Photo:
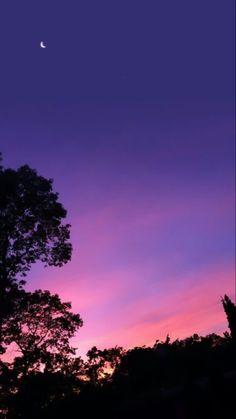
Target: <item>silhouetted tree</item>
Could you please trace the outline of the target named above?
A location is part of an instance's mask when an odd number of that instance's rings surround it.
[[[10,364],[6,362],[4,362],[0,360],[0,419],[4,418],[4,419],[8,416],[7,415],[8,410],[11,403],[12,394],[17,391],[16,390],[16,375],[15,371],[11,368]]]
[[[79,383],[75,376],[71,375],[65,375],[60,372],[53,373],[47,372],[31,372],[25,377],[19,380],[17,392],[12,392],[11,397],[8,398],[7,418],[14,419],[20,418],[29,419],[35,418],[36,419],[42,419],[55,417],[59,416],[50,415],[51,410],[65,400],[69,399],[75,394],[77,394]]]
[[[117,368],[121,361],[123,354],[124,356],[124,351],[122,347],[117,347],[101,350],[94,346],[87,352],[87,356],[88,360],[84,365],[84,372],[85,376],[89,379],[92,384],[96,384],[106,382],[112,375],[113,371]]]
[[[60,266],[67,262],[71,257],[72,247],[69,241],[70,237],[69,224],[61,223],[66,216],[66,211],[58,200],[58,194],[53,192],[51,179],[47,179],[38,175],[36,171],[25,165],[16,170],[10,169],[5,169],[0,165],[0,352],[2,351],[1,342],[1,325],[4,318],[13,310],[15,301],[18,297],[18,293],[24,284],[24,278],[32,265],[37,261],[41,261],[46,265]]]
[[[233,340],[236,341],[236,306],[230,299],[227,295],[224,295],[223,299],[222,297],[222,302],[224,310],[226,314],[228,322],[228,324],[231,334]]]
[[[60,266],[70,260],[72,249],[71,243],[69,241],[70,235],[69,224],[62,224],[62,220],[66,217],[66,211],[58,200],[58,194],[53,192],[52,187],[52,181],[38,175],[36,171],[25,165],[16,170],[10,169],[5,169],[0,165],[0,298],[2,299],[13,284],[23,285],[24,281],[19,277],[25,277],[32,264],[39,260],[46,265]],[[2,300],[0,302],[0,318],[4,314]]]
[[[14,368],[18,373],[19,376],[26,376],[31,371],[40,371],[54,372],[60,370],[72,368],[72,362],[70,359],[75,353],[75,349],[70,344],[69,340],[82,325],[82,321],[79,315],[71,313],[71,304],[66,302],[61,302],[59,295],[51,295],[49,291],[44,291],[38,290],[33,293],[22,291],[20,296],[15,303],[15,308],[13,313],[3,322],[2,329],[3,344],[7,346],[13,344],[20,355],[15,358],[14,363]]]
[[[45,179],[27,165],[16,170],[3,168],[0,163],[0,355],[10,346],[18,353],[13,362],[5,362],[0,359],[0,417],[27,417],[25,407],[28,403],[30,413],[29,417],[35,416],[35,407],[44,407],[60,393],[62,398],[71,391],[73,387],[78,387],[78,374],[84,362],[79,358],[75,358],[75,348],[70,345],[70,339],[82,324],[81,316],[72,313],[70,303],[62,303],[58,295],[51,295],[49,291],[38,290],[32,293],[24,291],[25,278],[33,263],[40,261],[46,266],[61,266],[71,259],[72,247],[70,241],[70,225],[62,222],[66,215],[66,211],[58,200],[58,194],[52,190],[52,179]],[[36,396],[37,388],[44,388],[45,397],[40,402],[40,397]]]

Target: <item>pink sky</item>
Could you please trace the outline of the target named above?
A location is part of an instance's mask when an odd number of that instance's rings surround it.
[[[79,354],[84,355],[91,346],[95,345],[101,348],[119,345],[127,348],[138,345],[153,345],[156,339],[164,339],[168,332],[172,338],[181,338],[195,333],[206,334],[212,332],[221,333],[227,329],[227,324],[220,300],[225,293],[233,297],[234,275],[234,268],[231,261],[226,257],[216,258],[211,238],[220,234],[222,221],[231,217],[233,196],[225,192],[224,200],[220,201],[214,190],[204,196],[204,191],[189,197],[165,194],[160,200],[144,192],[143,200],[138,200],[136,194],[131,192],[132,201],[127,201],[127,195],[104,206],[82,214],[72,221],[72,238],[74,250],[72,261],[61,269],[43,269],[37,265],[32,271],[33,287],[48,289],[59,294],[63,300],[72,302],[73,310],[80,313],[84,321],[84,325],[73,340]],[[209,255],[201,255],[209,249]],[[182,237],[177,234],[182,231]]]

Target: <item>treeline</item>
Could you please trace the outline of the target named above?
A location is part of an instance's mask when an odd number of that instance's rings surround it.
[[[226,295],[221,300],[227,317],[230,333],[226,332],[223,337],[213,334],[203,337],[194,335],[186,339],[171,341],[169,335],[164,342],[157,341],[153,347],[138,347],[127,351],[120,347],[99,350],[95,346],[88,351],[86,361],[77,356],[77,350],[70,343],[71,339],[83,324],[80,315],[72,312],[70,303],[61,301],[59,296],[43,290],[29,292],[25,291],[25,279],[33,263],[40,261],[46,266],[61,266],[70,260],[72,251],[70,240],[70,225],[64,223],[66,211],[58,200],[58,195],[52,191],[52,181],[39,176],[36,171],[24,165],[17,170],[5,169],[0,165],[0,419],[32,419],[101,417],[110,419],[127,418],[221,418],[230,417],[233,413],[233,403],[236,384],[236,359],[235,355],[236,327],[236,306]]]
[[[126,351],[120,347],[101,350],[94,347],[89,351],[85,361],[68,351],[68,341],[64,336],[66,350],[57,346],[58,333],[61,326],[61,319],[59,323],[59,329],[54,325],[54,337],[48,334],[48,342],[45,336],[46,330],[38,333],[38,341],[34,332],[37,327],[35,320],[26,328],[22,317],[23,332],[20,342],[17,337],[14,342],[27,348],[28,352],[23,351],[11,362],[0,362],[0,387],[1,391],[0,402],[1,410],[0,417],[5,419],[16,418],[34,419],[95,417],[114,418],[153,418],[163,417],[171,419],[180,418],[227,418],[232,416],[235,409],[236,371],[235,341],[231,333],[225,332],[224,336],[213,334],[202,337],[196,334],[183,340],[176,339],[172,343],[168,335],[165,341],[157,341],[153,347],[137,347]],[[236,313],[236,307],[226,295],[223,300],[226,311],[233,306]],[[32,317],[36,317],[38,312],[38,301],[35,314],[31,311]],[[47,303],[42,310],[48,309]],[[8,338],[12,333],[10,329]]]

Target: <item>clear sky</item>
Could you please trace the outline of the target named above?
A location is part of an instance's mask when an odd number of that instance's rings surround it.
[[[154,343],[157,338],[164,338],[168,332],[172,338],[187,336],[192,333],[222,332],[227,326],[220,301],[224,292],[234,298],[234,16],[234,1],[212,0],[141,0],[93,0],[27,1],[9,0],[0,4],[0,144],[5,166],[17,167],[27,163],[42,175],[54,179],[54,187],[68,212],[68,220],[72,226],[73,257],[71,263],[60,269],[35,266],[28,277],[28,289],[43,288],[59,293],[63,299],[72,301],[74,311],[81,313],[85,324],[74,341],[82,354],[94,344],[101,348],[118,344],[126,347]],[[46,49],[39,48],[40,41],[45,41]]]

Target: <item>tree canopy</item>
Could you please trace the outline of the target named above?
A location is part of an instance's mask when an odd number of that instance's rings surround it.
[[[32,370],[40,370],[55,371],[67,362],[68,357],[75,354],[75,348],[71,347],[69,341],[83,324],[79,314],[73,314],[71,311],[71,303],[61,301],[58,295],[51,295],[49,291],[37,290],[33,293],[22,291],[15,304],[14,311],[3,324],[2,329],[2,339],[5,347],[13,343],[20,355],[15,358],[15,364],[20,373],[26,373]]]
[[[223,295],[225,296],[222,299],[222,301],[223,307],[227,317],[228,323],[229,328],[231,332],[232,339],[236,342],[236,306],[230,299],[227,295]]]
[[[4,290],[21,277],[25,277],[31,266],[35,261],[40,261],[47,265],[61,266],[65,263],[70,260],[72,251],[71,243],[69,242],[70,236],[70,224],[63,224],[63,220],[66,216],[66,211],[62,205],[58,200],[58,194],[54,192],[52,188],[53,181],[38,175],[36,171],[25,165],[16,170],[0,168],[0,290]]]
[[[15,299],[19,290],[24,285],[26,276],[31,267],[35,262],[40,261],[46,266],[61,266],[70,260],[72,251],[72,246],[70,242],[70,225],[63,222],[67,213],[58,199],[58,194],[53,191],[53,183],[52,179],[47,179],[37,174],[37,171],[32,169],[27,165],[23,166],[16,170],[10,169],[4,169],[0,164],[0,335],[1,333],[1,320],[12,311]]]

